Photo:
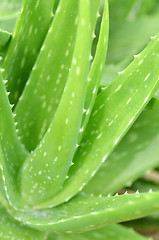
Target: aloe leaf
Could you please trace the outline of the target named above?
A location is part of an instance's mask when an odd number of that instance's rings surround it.
[[[50,209],[24,212],[18,211],[10,208],[10,213],[13,214],[14,218],[26,224],[32,228],[43,231],[47,231],[51,233],[61,234],[64,233],[78,233],[83,232],[108,225],[120,222],[127,221],[143,217],[151,213],[159,211],[159,205],[158,201],[159,197],[159,192],[155,193],[145,193],[127,194],[110,197],[96,197],[84,195],[79,195],[73,198],[68,202],[58,206]]]
[[[85,104],[84,109],[85,107],[85,113],[83,116],[81,127],[82,131],[80,133],[79,138],[79,142],[82,137],[87,124],[92,111],[92,110],[95,100],[99,87],[100,81],[102,76],[106,58],[107,49],[108,45],[109,25],[109,23],[108,2],[106,0],[104,4],[103,17],[100,32],[99,38],[95,55],[89,74],[89,80],[88,84],[87,89]]]
[[[11,34],[8,32],[1,30],[0,31],[0,51],[2,51],[5,47],[6,49],[6,46],[9,42],[11,39]]]
[[[52,16],[54,0],[43,1],[39,1],[25,0],[23,3],[20,17],[18,19],[11,43],[5,58],[3,66],[5,70],[4,74],[4,78],[8,80],[8,90],[11,92],[10,99],[11,104],[16,103],[20,95],[29,76],[31,70],[37,57],[39,51],[44,39],[50,25]]]
[[[18,222],[11,218],[11,217],[1,205],[0,206],[0,238],[4,240],[5,239],[28,240],[45,240],[46,238],[46,233],[40,232],[42,231],[37,231],[35,230],[22,225],[22,224]]]
[[[156,63],[159,61],[158,57],[159,45],[158,36],[156,36],[140,55],[131,63],[125,71],[121,73],[117,79],[98,95],[95,104],[89,123],[80,146],[74,157],[74,164],[71,168],[68,175],[69,177],[65,182],[62,188],[53,200],[47,203],[51,206],[58,204],[69,199],[86,185],[86,184],[95,173],[99,167],[107,158],[117,145],[139,115],[154,93],[158,86],[159,75],[159,71]]]
[[[113,224],[103,228],[97,229],[83,233],[77,234],[65,234],[53,235],[48,237],[48,240],[75,240],[73,239],[80,240],[98,240],[96,239],[104,240],[108,239],[109,240],[144,240],[148,239],[138,234],[134,231],[131,229],[118,224]]]
[[[107,194],[115,192],[126,185],[130,185],[134,181],[136,180],[146,172],[154,168],[159,165],[159,158],[158,160],[159,151],[158,147],[159,141],[159,128],[158,124],[159,120],[159,111],[149,110],[144,110],[135,123],[126,135],[122,140],[119,145],[111,155],[108,160],[101,167],[94,177],[88,184],[89,185],[85,187],[84,191],[88,193],[101,194]],[[145,161],[141,161],[142,158]]]
[[[36,149],[30,155],[26,160],[20,173],[21,189],[24,199],[32,205],[48,200],[60,189],[62,184],[67,177],[67,173],[72,163],[72,159],[76,149],[77,140],[80,129],[81,119],[82,119],[84,103],[88,78],[88,73],[90,61],[89,59],[91,48],[91,37],[90,33],[91,29],[89,0],[79,1],[79,16],[75,50],[74,49],[73,59],[66,86],[56,113],[46,134]],[[29,185],[27,183],[31,178],[31,181]]]
[[[25,159],[27,155],[27,153],[24,147],[21,143],[18,137],[14,120],[14,117],[12,113],[12,107],[9,102],[8,99],[8,94],[7,94],[1,74],[0,75],[0,163],[2,178],[1,177],[0,179],[1,183],[0,185],[3,186],[2,183],[2,179],[3,179],[4,188],[9,202],[11,201],[10,196],[13,200],[15,197],[13,193],[15,193],[16,194],[18,187],[16,183],[17,181],[17,173],[22,165],[22,164]]]
[[[75,23],[77,20],[78,2],[68,0],[66,1],[61,1],[50,29],[43,46],[43,51],[41,51],[27,84],[15,110],[17,117],[19,133],[22,138],[22,140],[28,150],[34,150],[46,132],[50,124],[59,104],[67,79],[71,65],[74,48],[77,25]],[[91,19],[92,25],[92,32],[91,36],[93,35],[94,27],[96,20],[100,2],[95,0],[92,3]],[[44,66],[45,61],[45,68]]]

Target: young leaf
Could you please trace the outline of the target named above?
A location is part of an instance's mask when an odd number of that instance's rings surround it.
[[[32,152],[25,162],[21,170],[20,175],[21,187],[22,195],[29,204],[34,205],[50,199],[60,188],[67,176],[68,171],[72,163],[72,159],[75,153],[78,135],[80,131],[81,119],[82,119],[84,103],[88,78],[88,73],[90,61],[91,41],[91,34],[90,9],[89,0],[81,0],[79,3],[79,15],[77,32],[76,43],[71,67],[66,85],[62,97],[55,115],[49,128],[46,134],[39,145],[37,147],[34,152]],[[31,180],[30,185],[27,184],[28,180]]]
[[[87,89],[85,104],[84,109],[85,107],[85,112],[83,116],[81,127],[82,131],[80,133],[79,138],[79,142],[80,142],[92,111],[92,110],[95,100],[99,87],[100,82],[102,75],[105,63],[107,50],[108,45],[109,25],[109,21],[108,4],[107,0],[105,0],[104,4],[103,17],[101,25],[100,33],[96,51],[94,59],[91,67],[89,73],[89,80],[88,84]]]
[[[40,48],[42,44],[49,27],[51,21],[53,9],[54,0],[41,1],[37,0],[38,1],[32,0],[25,0],[23,3],[21,14],[17,22],[15,31],[9,48],[4,61],[3,67],[5,70],[4,74],[4,78],[8,80],[8,89],[11,93],[10,97],[10,101],[12,104],[17,102],[18,99],[30,74],[32,68],[36,59]]]
[[[139,115],[154,93],[158,86],[159,78],[159,70],[156,63],[159,63],[159,36],[156,36],[140,55],[131,63],[125,71],[121,73],[117,79],[97,96],[94,108],[90,120],[80,147],[78,149],[74,158],[74,163],[69,172],[69,177],[65,182],[62,189],[59,192],[53,199],[46,203],[46,206],[50,205],[51,206],[61,203],[69,199],[85,186],[85,185],[95,173],[102,162],[104,162],[109,155],[117,145],[117,144]]]
[[[25,146],[29,150],[34,150],[46,132],[54,116],[60,101],[70,70],[74,48],[77,25],[78,9],[78,1],[72,1],[69,0],[65,1],[61,1],[43,46],[26,87],[15,110],[19,133]],[[91,4],[91,30],[91,36],[93,35],[94,27],[96,20],[100,2],[99,0],[93,0]]]

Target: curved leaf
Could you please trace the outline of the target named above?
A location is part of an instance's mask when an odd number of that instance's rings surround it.
[[[6,194],[6,196],[9,202],[14,202],[15,198],[16,200],[15,194],[16,196],[18,191],[17,178],[17,173],[21,167],[27,155],[27,153],[24,147],[21,143],[18,137],[14,120],[14,117],[12,111],[12,107],[9,102],[8,99],[8,94],[7,94],[1,74],[0,75],[0,164],[2,176],[0,179],[1,183],[0,185],[3,186],[4,183],[4,187]]]
[[[140,177],[146,172],[154,168],[159,165],[159,158],[158,160],[159,151],[158,147],[159,141],[159,124],[158,126],[159,118],[159,111],[149,110],[144,110],[143,112],[124,138],[119,145],[111,155],[108,160],[104,163],[94,177],[88,184],[84,190],[85,192],[89,193],[93,193],[97,195],[101,194],[103,195],[116,192],[120,188],[131,185],[132,182],[136,180]]]
[[[69,177],[64,183],[63,187],[50,203],[50,206],[56,205],[69,199],[85,186],[86,184],[96,172],[98,168],[107,158],[114,149],[133,123],[151,98],[158,86],[159,78],[159,70],[156,63],[159,63],[159,36],[156,36],[147,47],[128,67],[125,71],[120,74],[118,78],[97,96],[94,108],[80,147],[78,149],[74,158],[74,164],[71,168],[68,175]]]
[[[47,231],[53,233],[59,234],[66,233],[78,233],[106,226],[111,224],[135,219],[140,218],[152,213],[159,211],[159,205],[158,201],[159,197],[159,192],[155,193],[146,193],[126,194],[117,196],[109,197],[92,197],[85,195],[79,195],[73,198],[68,202],[56,207],[49,209],[38,211],[40,210],[34,211],[22,212],[11,209],[10,212],[15,218],[33,228],[43,231]]]
[[[72,159],[76,149],[77,140],[80,129],[81,119],[82,119],[84,103],[88,78],[88,72],[90,63],[89,59],[91,48],[91,37],[90,32],[91,28],[90,17],[90,11],[89,0],[81,0],[79,3],[79,16],[76,43],[73,56],[73,60],[66,85],[60,103],[48,131],[34,152],[32,152],[25,162],[20,173],[21,189],[24,199],[32,205],[47,201],[56,194],[67,177],[67,173],[72,163]],[[31,181],[29,185],[27,183],[31,178]]]
[[[79,143],[81,139],[85,130],[87,124],[89,120],[92,110],[95,100],[99,87],[100,82],[102,75],[105,63],[107,51],[109,34],[109,20],[108,3],[109,2],[105,1],[104,6],[103,15],[100,32],[97,47],[92,65],[90,69],[89,76],[89,81],[88,83],[86,96],[84,110],[85,108],[85,112],[83,116],[81,127],[82,131],[80,132],[79,139]]]
[[[0,238],[4,240],[6,239],[27,240],[45,240],[47,234],[40,231],[37,231],[22,225],[22,224],[18,222],[11,218],[11,217],[1,205],[0,206]]]
[[[3,67],[5,70],[4,74],[4,78],[8,80],[8,86],[7,84],[8,90],[11,92],[10,99],[11,104],[16,103],[20,95],[29,76],[31,70],[37,57],[39,51],[44,39],[49,27],[51,21],[53,8],[54,0],[42,1],[25,0],[23,3],[21,14],[17,21],[16,27],[13,36],[14,36],[12,40],[4,61]]]
[[[27,84],[15,110],[17,115],[16,119],[18,124],[19,133],[23,142],[28,150],[33,150],[40,142],[47,130],[56,112],[68,77],[71,66],[75,44],[75,40],[77,28],[78,8],[78,1],[64,0],[66,1],[61,1],[50,29],[38,58]],[[100,1],[93,0],[91,4],[91,20],[92,26],[91,35],[92,37]]]

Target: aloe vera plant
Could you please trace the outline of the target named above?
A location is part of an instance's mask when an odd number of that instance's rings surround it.
[[[1,61],[0,84],[0,213],[0,239],[42,239],[106,239],[113,240],[130,239],[143,240],[148,238],[142,236],[126,227],[122,226],[118,223],[145,217],[145,216],[159,212],[159,191],[143,191],[144,193],[123,194],[121,195],[115,194],[120,189],[132,185],[132,189],[135,189],[135,181],[148,171],[158,167],[159,163],[158,154],[159,128],[158,130],[159,110],[158,99],[153,97],[159,85],[159,35],[154,36],[141,53],[137,55],[125,70],[119,73],[116,79],[110,83],[101,82],[107,53],[109,34],[109,15],[108,0],[103,1],[103,12],[99,14],[101,0],[61,0],[57,2],[53,0],[23,0],[22,9],[16,23],[13,35],[5,31],[0,31],[0,52],[3,57]],[[98,37],[97,45],[94,44],[94,40],[99,18],[101,20]],[[95,54],[91,55],[95,48]],[[130,9],[131,5],[125,8]]]

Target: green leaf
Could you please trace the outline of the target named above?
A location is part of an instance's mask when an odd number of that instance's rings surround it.
[[[52,197],[58,192],[67,176],[67,172],[72,164],[72,159],[76,150],[77,139],[80,131],[81,120],[83,113],[84,103],[86,92],[86,87],[88,79],[88,73],[90,61],[91,41],[91,35],[90,8],[89,1],[81,0],[79,3],[79,15],[76,42],[72,63],[67,82],[62,97],[55,115],[49,128],[46,134],[36,149],[30,155],[26,160],[21,170],[20,175],[21,187],[22,195],[26,201],[33,205],[49,200]],[[26,183],[31,180],[29,185]],[[67,3],[63,0],[63,4]]]
[[[78,233],[106,226],[112,224],[120,222],[127,221],[143,217],[151,213],[159,211],[159,205],[158,201],[159,197],[159,192],[155,193],[146,193],[126,194],[117,196],[109,197],[92,197],[85,195],[79,195],[73,198],[68,202],[53,208],[42,210],[23,212],[14,209],[10,209],[10,212],[15,218],[33,228],[43,231],[47,231],[51,233],[61,234],[64,233]]]
[[[149,110],[144,110],[127,134],[122,140],[119,145],[111,155],[108,160],[101,167],[94,177],[88,184],[84,190],[85,192],[89,193],[93,193],[97,195],[101,194],[103,195],[116,192],[120,188],[131,185],[132,182],[136,180],[146,172],[154,168],[159,165],[159,158],[158,160],[159,151],[158,147],[159,141],[159,128],[158,124],[159,120],[159,111]],[[145,161],[141,161],[142,158]]]
[[[99,167],[106,159],[114,149],[144,108],[154,93],[158,86],[159,76],[159,70],[156,63],[159,63],[159,45],[158,36],[156,36],[140,55],[136,57],[134,61],[130,64],[126,70],[120,74],[118,78],[107,88],[100,93],[97,97],[93,111],[85,133],[80,146],[74,158],[74,164],[71,168],[68,175],[69,177],[65,182],[62,188],[53,200],[47,203],[51,206],[61,203],[71,198],[75,194],[82,189],[95,173]]]
[[[42,44],[51,22],[54,0],[41,1],[26,0],[23,2],[21,14],[17,21],[13,39],[12,40],[8,51],[6,55],[3,67],[5,70],[4,74],[4,78],[8,80],[8,89],[11,93],[10,98],[11,104],[16,103],[20,95],[29,76]]]
[[[15,110],[17,117],[19,133],[22,138],[22,140],[28,150],[34,150],[46,132],[54,116],[60,101],[69,73],[71,66],[75,42],[76,32],[77,25],[76,25],[78,13],[78,6],[77,1],[72,1],[69,0],[65,1],[61,1],[50,29],[38,58],[28,82]],[[96,20],[100,1],[94,0],[92,2],[91,21],[92,25],[91,36],[93,35],[94,27]]]
[[[56,235],[49,236],[48,240],[76,240],[74,239],[79,240],[98,240],[96,239],[104,240],[108,239],[109,240],[146,240],[147,238],[141,236],[131,229],[123,226],[121,225],[113,224],[103,228],[97,229],[83,233],[78,234]]]
[[[17,173],[21,167],[23,162],[25,159],[27,155],[27,153],[24,147],[21,143],[18,137],[16,129],[16,125],[14,121],[14,117],[12,111],[12,107],[9,102],[8,99],[8,95],[5,88],[4,83],[2,79],[1,72],[0,74],[0,164],[2,177],[0,179],[1,183],[0,185],[4,187],[6,194],[6,196],[9,202],[14,202],[16,193],[18,192],[17,177]]]
[[[27,227],[11,218],[11,217],[1,205],[0,206],[0,238],[4,240],[6,239],[27,240],[45,240],[46,238],[46,234],[44,231],[44,233],[40,231],[40,232]]]
[[[100,82],[104,68],[107,51],[109,34],[109,21],[108,2],[106,1],[105,0],[104,5],[103,16],[100,31],[97,47],[92,65],[89,74],[89,80],[88,84],[87,89],[85,104],[84,109],[85,107],[85,112],[83,116],[81,127],[82,132],[81,130],[79,137],[79,142],[80,142],[91,114],[92,110],[96,97],[99,87]]]

